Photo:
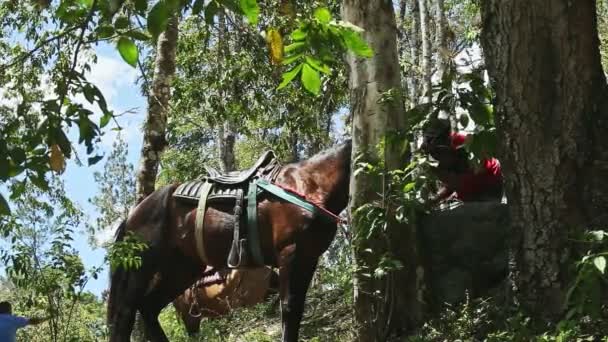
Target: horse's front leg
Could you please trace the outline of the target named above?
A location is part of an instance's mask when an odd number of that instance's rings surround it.
[[[294,244],[283,249],[280,260],[280,282],[281,304],[282,332],[283,331],[282,342],[297,342],[301,320],[303,315],[304,305],[307,291],[316,268],[318,258],[308,258],[297,252]]]

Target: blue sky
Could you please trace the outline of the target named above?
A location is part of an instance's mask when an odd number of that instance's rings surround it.
[[[111,109],[116,113],[121,113],[130,109],[135,109],[133,114],[126,114],[118,118],[118,122],[123,129],[120,133],[129,145],[128,161],[137,167],[140,152],[142,136],[140,132],[147,108],[146,99],[141,95],[139,86],[135,83],[138,71],[127,64],[123,61],[113,46],[104,43],[97,48],[98,63],[93,66],[88,78],[91,82],[98,86],[104,95]],[[61,176],[65,183],[67,193],[84,211],[87,215],[89,220],[94,220],[98,214],[92,205],[88,203],[88,199],[94,196],[98,192],[98,187],[93,178],[93,172],[102,170],[105,162],[105,158],[92,167],[84,166],[77,166],[73,160],[69,161],[65,173]],[[83,233],[76,237],[74,244],[87,267],[98,266],[103,264],[105,252],[102,248],[97,248],[89,245],[87,236]],[[108,273],[106,268],[97,280],[92,279],[87,285],[87,290],[99,295],[108,285]],[[104,131],[104,135],[101,142],[98,146],[102,152],[109,153],[112,143],[116,138],[117,132],[110,129],[115,123],[111,123]],[[86,154],[82,145],[77,147],[79,156],[83,159]],[[73,131],[71,137],[77,136]]]

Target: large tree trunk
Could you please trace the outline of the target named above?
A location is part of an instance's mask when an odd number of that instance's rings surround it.
[[[351,200],[349,206],[352,221],[351,226],[354,233],[353,252],[357,269],[355,276],[355,317],[357,325],[357,340],[362,341],[382,341],[396,328],[410,329],[420,321],[422,304],[419,294],[422,283],[419,276],[424,273],[418,261],[415,227],[400,225],[393,219],[392,210],[380,193],[385,186],[385,180],[363,172],[353,174],[350,187]],[[392,89],[399,91],[400,81],[396,42],[396,29],[394,11],[391,0],[344,0],[342,9],[344,19],[364,29],[364,37],[374,51],[374,57],[367,59],[358,59],[349,54],[351,101],[353,120],[353,160],[379,165],[381,155],[387,170],[391,170],[403,166],[405,159],[401,152],[394,146],[393,139],[387,139],[385,151],[378,151],[377,147],[382,138],[405,128],[404,110],[401,96],[395,96],[394,101],[380,102],[382,93]],[[370,203],[379,205],[387,212],[388,226],[385,233],[378,230],[368,238],[367,232],[371,229],[363,216],[354,214],[357,208]],[[404,263],[403,269],[390,271],[383,277],[378,278],[373,276],[380,260],[385,254]]]
[[[608,131],[608,87],[601,67],[596,22],[595,1],[531,0],[519,1],[485,0],[482,6],[483,31],[482,42],[490,73],[496,92],[496,120],[498,128],[502,162],[505,170],[508,196],[516,239],[514,243],[515,259],[514,280],[520,302],[538,317],[552,319],[559,316],[563,308],[563,301],[572,276],[568,268],[572,251],[571,234],[591,227],[608,226],[608,140],[605,136]]]
[[[148,99],[148,114],[144,127],[144,133],[140,164],[136,182],[137,203],[154,191],[160,156],[166,146],[166,140],[165,136],[166,130],[167,116],[171,94],[171,83],[175,73],[176,63],[176,50],[178,35],[178,17],[175,15],[170,18],[165,32],[161,33],[158,38],[153,80]]]

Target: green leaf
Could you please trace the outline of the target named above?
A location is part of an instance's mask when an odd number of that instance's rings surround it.
[[[363,57],[373,57],[373,51],[367,44],[363,39],[359,33],[351,29],[345,29],[341,30],[344,41],[347,48],[357,55]]]
[[[328,65],[313,57],[307,56],[305,58],[308,65],[319,71],[328,75],[331,74],[331,70]]]
[[[198,15],[202,10],[204,6],[205,0],[197,0],[193,3],[192,8],[192,14],[194,15]],[[207,6],[211,5],[214,1],[213,1]]]
[[[596,268],[603,274],[605,273],[606,263],[606,258],[603,256],[599,256],[594,258],[593,262]]]
[[[117,17],[114,23],[114,27],[117,29],[124,29],[128,27],[129,25],[129,20],[126,16],[122,15]]]
[[[160,34],[165,30],[169,19],[169,10],[165,1],[161,0],[153,6],[148,15],[147,20],[147,26],[148,30],[152,35],[153,39],[156,40]]]
[[[147,10],[148,5],[148,1],[146,0],[135,0],[135,8],[138,13],[144,15]]]
[[[10,207],[8,203],[1,193],[0,196],[0,216],[6,215],[10,215]]]
[[[205,9],[205,13],[204,14],[206,23],[209,25],[213,25],[215,16],[218,12],[220,8],[219,8],[218,4],[214,1],[211,1],[207,6]]]
[[[317,20],[322,23],[325,24],[329,23],[331,20],[331,14],[329,10],[326,8],[322,7],[315,10],[314,15]]]
[[[295,78],[302,68],[304,64],[299,64],[299,65],[295,67],[291,70],[287,72],[283,73],[282,78],[283,76],[283,79],[281,83],[277,88],[277,90],[279,90],[283,88],[288,84]]]
[[[258,21],[259,9],[257,2],[257,0],[240,0],[240,7],[243,12],[247,18],[249,22],[253,25],[256,25]]]
[[[321,85],[321,80],[318,71],[314,69],[310,66],[308,64],[304,64],[302,71],[301,78],[302,83],[305,89],[311,93],[315,95],[319,94]]]
[[[103,157],[103,155],[96,155],[98,156],[90,157],[88,159],[88,165],[90,166],[95,164],[100,161]]]
[[[136,40],[145,41],[149,40],[151,37],[149,34],[143,31],[139,30],[131,30],[127,32],[126,31],[125,35],[130,37]]]
[[[92,6],[93,2],[93,0],[79,0],[79,3],[84,7],[88,9]]]
[[[293,31],[290,36],[292,40],[297,41],[304,40],[307,36],[308,33],[302,29],[300,28]]]
[[[101,25],[96,29],[98,36],[98,38],[107,38],[112,36],[113,34],[114,36],[114,27],[109,25]]]
[[[100,128],[102,128],[106,126],[110,121],[110,120],[112,117],[111,113],[105,113],[100,119]]]
[[[132,40],[128,38],[123,36],[118,40],[117,47],[119,51],[122,58],[131,66],[136,67],[138,58],[138,52],[137,47]]]
[[[289,53],[300,48],[305,46],[307,44],[304,42],[295,42],[284,47],[284,51],[285,53]]]
[[[288,65],[295,61],[299,59],[303,56],[303,53],[298,53],[298,54],[290,56],[290,57],[284,59],[282,62],[283,65]]]

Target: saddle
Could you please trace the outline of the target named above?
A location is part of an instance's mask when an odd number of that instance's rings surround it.
[[[204,250],[203,237],[203,220],[207,204],[215,202],[233,203],[234,207],[235,226],[233,232],[233,239],[227,262],[229,268],[249,267],[260,266],[264,264],[259,239],[259,233],[257,229],[257,198],[258,192],[257,181],[261,179],[272,182],[278,173],[281,166],[273,151],[266,151],[251,168],[241,171],[222,173],[214,168],[205,165],[206,173],[196,180],[184,183],[178,186],[173,195],[176,199],[198,203],[195,227],[195,235],[198,254],[204,263],[209,264]],[[243,207],[246,202],[246,225],[242,224],[245,219]]]

